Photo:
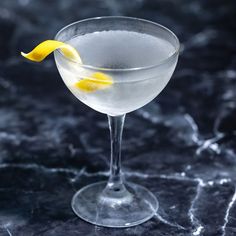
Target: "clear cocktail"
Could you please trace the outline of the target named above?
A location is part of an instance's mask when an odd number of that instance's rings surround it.
[[[89,68],[78,66],[78,64],[63,58],[56,54],[56,60],[59,71],[65,83],[74,95],[80,100],[92,108],[100,112],[108,114],[113,116],[120,115],[133,111],[145,105],[158,95],[168,82],[174,70],[176,63],[175,57],[164,64],[166,59],[175,54],[175,48],[170,42],[163,38],[153,36],[148,34],[131,31],[113,30],[104,31],[89,33],[82,35],[75,36],[66,42],[77,49],[85,65],[91,65],[99,69],[94,70],[104,72],[113,78],[114,84],[108,88],[104,89],[100,89],[91,93],[82,91],[74,86],[76,82],[91,74],[91,69]],[[143,66],[148,68],[140,70]],[[137,70],[131,69],[129,68],[137,68]],[[128,70],[125,74],[123,70]],[[161,64],[158,66],[154,65]],[[153,66],[153,68],[148,67]]]
[[[156,212],[158,208],[158,201],[152,193],[142,186],[124,181],[120,166],[121,157],[120,151],[122,132],[125,114],[143,106],[156,97],[167,84],[176,66],[179,50],[179,42],[176,36],[166,28],[158,24],[148,21],[134,18],[122,17],[99,17],[85,20],[68,25],[57,34],[56,39],[71,45],[78,50],[82,61],[72,60],[64,55],[60,50],[55,51],[55,58],[57,66],[63,80],[72,93],[81,101],[93,109],[108,115],[111,138],[111,159],[110,176],[107,183],[101,182],[86,186],[76,193],[72,201],[72,208],[77,215],[88,222],[98,225],[110,227],[126,227],[139,224],[151,218]],[[91,81],[99,82],[96,88]],[[106,81],[98,81],[105,77]],[[95,72],[97,76],[93,76]]]

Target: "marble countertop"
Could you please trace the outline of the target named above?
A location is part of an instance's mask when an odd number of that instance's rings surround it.
[[[38,1],[28,0],[1,0],[0,5],[0,186],[0,236],[72,236],[76,235],[101,236],[186,236],[190,235],[225,236],[236,236],[236,120],[236,5],[236,1],[190,0],[137,0],[133,1],[105,0]],[[93,226],[77,218],[71,210],[70,203],[73,194],[82,186],[108,177],[109,159],[109,135],[106,116],[98,113],[79,102],[65,87],[57,71],[52,57],[40,64],[29,63],[18,55],[21,50],[27,51],[44,39],[52,38],[61,27],[76,20],[99,15],[126,15],[149,19],[167,26],[177,34],[182,44],[182,50],[177,68],[172,79],[164,91],[153,102],[141,109],[127,115],[125,126],[123,144],[123,168],[127,179],[146,186],[158,197],[160,207],[155,217],[143,224],[135,227],[123,229],[111,229]]]

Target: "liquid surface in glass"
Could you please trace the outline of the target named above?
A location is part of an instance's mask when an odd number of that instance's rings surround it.
[[[117,69],[124,69],[138,67],[144,67],[157,64],[165,59],[174,52],[174,47],[167,41],[163,39],[152,36],[151,35],[134,32],[126,31],[101,31],[87,34],[73,38],[66,43],[68,43],[77,49],[80,54],[84,64],[88,64],[93,66],[106,68]]]
[[[125,69],[155,66],[150,69],[127,71],[102,71],[113,78],[114,84],[107,88],[88,93],[84,92],[73,86],[75,82],[96,71],[91,70],[80,66],[60,56],[56,56],[56,60],[59,71],[66,85],[77,98],[92,108],[100,112],[112,115],[120,115],[138,109],[149,102],[158,95],[168,82],[174,70],[177,61],[177,57],[170,60],[166,63],[162,63],[175,52],[174,46],[165,39],[150,35],[136,32],[116,30],[103,31],[85,34],[74,37],[66,42],[78,50],[82,60],[83,64],[104,68],[115,69]],[[154,65],[160,64],[158,67]]]

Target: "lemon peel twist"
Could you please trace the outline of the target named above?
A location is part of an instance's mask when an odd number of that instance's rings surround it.
[[[38,45],[31,51],[28,53],[21,52],[21,55],[27,59],[36,62],[40,62],[44,60],[47,56],[57,49],[60,49],[65,57],[81,64],[82,64],[82,61],[78,52],[75,48],[68,44],[55,40],[46,40]],[[80,80],[74,84],[74,87],[79,89],[84,92],[93,92],[97,90],[104,89],[110,87],[113,83],[113,79],[109,76],[101,72],[95,72],[89,76],[84,78]]]
[[[85,92],[93,92],[100,89],[104,89],[111,86],[113,83],[113,81],[111,77],[103,73],[99,72],[94,72],[89,78],[85,77],[85,78],[75,83],[74,86]]]

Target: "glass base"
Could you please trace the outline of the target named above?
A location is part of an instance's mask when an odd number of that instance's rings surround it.
[[[108,227],[117,227],[117,228],[134,226],[142,223],[150,219],[156,212],[158,208],[158,202],[156,198],[150,191],[143,187],[135,184],[128,184],[124,187],[115,189],[109,189],[106,182],[99,182],[84,187],[75,194],[72,200],[72,209],[79,217],[88,222],[96,225]]]

